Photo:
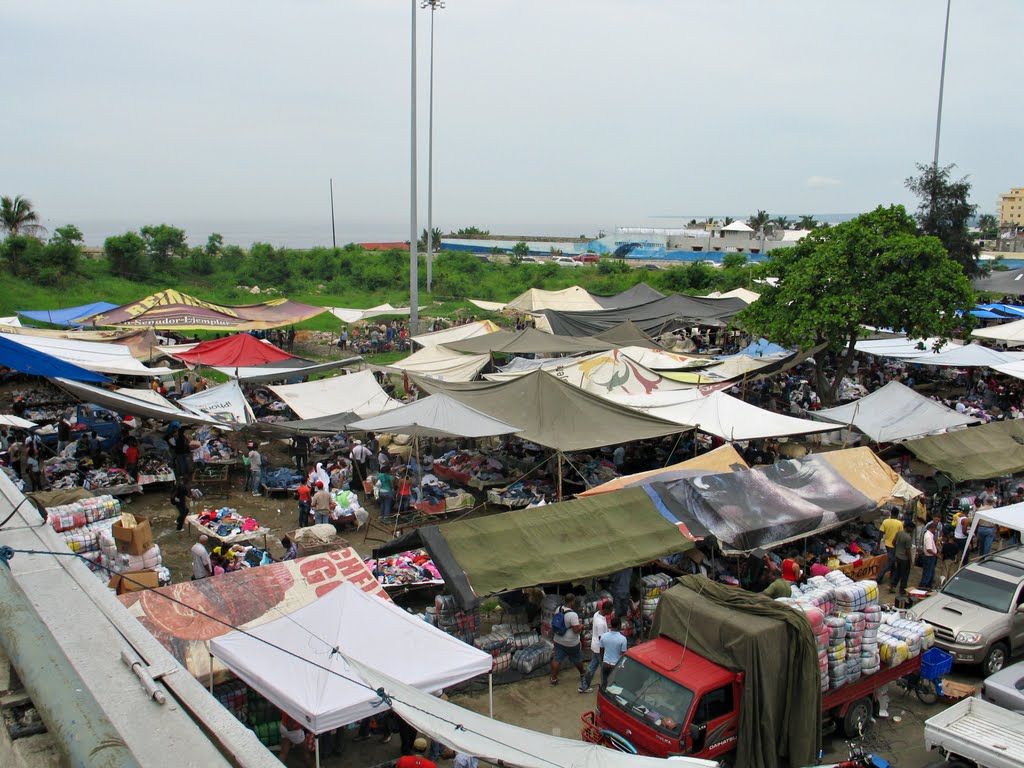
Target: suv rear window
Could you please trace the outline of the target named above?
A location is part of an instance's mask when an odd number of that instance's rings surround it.
[[[968,567],[958,571],[941,590],[943,594],[963,600],[1000,613],[1007,613],[1017,590],[1017,584],[990,576]]]

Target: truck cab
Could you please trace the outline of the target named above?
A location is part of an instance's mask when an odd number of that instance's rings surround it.
[[[665,638],[658,638],[629,650],[615,668],[605,689],[598,693],[593,726],[599,732],[608,732],[630,743],[639,753],[663,758],[679,755],[713,760],[733,750],[736,745],[743,676],[729,671]]]

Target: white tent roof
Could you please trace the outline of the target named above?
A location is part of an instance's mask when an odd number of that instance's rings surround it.
[[[980,338],[1002,341],[1015,344],[1024,343],[1024,319],[985,328],[980,328],[972,332],[972,336]]]
[[[499,330],[499,326],[489,320],[481,320],[459,325],[433,332],[418,335],[411,338],[414,344],[424,347],[435,346],[487,334]]]
[[[755,230],[745,223],[738,220],[720,228],[720,231],[731,232],[740,232],[751,233],[755,231]]]
[[[499,312],[505,309],[506,304],[501,302],[495,302],[483,300],[472,299],[468,299],[469,302],[481,309],[486,311]]]
[[[992,366],[993,369],[1003,374],[1024,380],[1024,361],[1018,361],[1016,362]]]
[[[745,402],[720,391],[694,398],[692,393],[700,391],[691,389],[684,392],[685,398],[674,404],[646,405],[637,398],[629,402],[631,407],[657,417],[680,424],[693,426],[700,431],[731,441],[739,441],[831,431],[835,429],[834,425],[821,423],[771,412]]]
[[[754,303],[760,296],[760,294],[745,288],[740,287],[724,293],[716,291],[708,294],[708,298],[738,298],[748,304]]]
[[[962,415],[896,381],[892,381],[874,392],[856,401],[836,407],[817,411],[815,416],[840,424],[851,424],[876,442],[894,442],[941,432],[975,423],[977,419]]]
[[[1024,357],[1024,353],[1012,352],[1002,352],[976,344],[969,344],[961,347],[944,350],[938,353],[927,353],[910,359],[910,362],[928,365],[951,367],[991,367],[1019,361]]]
[[[551,291],[535,288],[530,288],[522,294],[506,304],[470,299],[471,302],[482,309],[493,311],[512,310],[523,312],[537,312],[547,309],[563,311],[593,311],[605,309],[586,290],[578,286],[572,286],[563,290]]]
[[[326,307],[327,311],[345,323],[351,323],[379,316],[406,316],[410,314],[410,307],[401,308],[395,307],[389,303],[385,303],[368,309],[342,308],[334,308]]]
[[[245,367],[211,366],[216,370],[228,377],[249,382],[270,381],[309,376],[313,374],[345,367],[361,360],[363,358],[355,357],[299,366],[280,366],[272,364]]]
[[[511,425],[491,417],[444,394],[439,393],[421,399],[375,417],[351,423],[348,428],[353,431],[379,432],[410,435],[420,437],[454,437],[477,438],[509,434],[520,431],[521,427]]]
[[[854,348],[859,352],[876,356],[897,359],[902,359],[918,357],[930,351],[938,340],[934,337],[922,339],[909,339],[905,337],[896,337],[881,339],[868,339],[857,341]],[[958,342],[950,340],[943,346],[943,350],[961,346]]]
[[[90,385],[61,378],[53,379],[62,387],[78,397],[84,402],[99,405],[122,414],[128,414],[168,422],[176,420],[183,423],[210,424],[226,429],[231,429],[230,425],[205,415],[184,411],[173,406],[167,407],[153,404],[147,400],[141,400],[118,391],[111,391]]]
[[[363,418],[368,418],[401,406],[401,402],[388,396],[379,385],[370,370],[363,371],[302,383],[270,386],[269,389],[279,396],[302,420],[348,412],[354,413]]]
[[[236,631],[210,641],[211,653],[243,680],[314,733],[322,733],[384,711],[386,706],[347,659],[357,660],[382,671],[415,688],[430,693],[491,671],[492,656],[447,634],[389,602],[365,593],[350,583],[344,583],[312,603],[278,619],[241,632]]]
[[[137,400],[141,400],[163,408],[176,409],[176,406],[169,400],[157,392],[149,388],[118,388],[116,391],[121,394],[131,397]]]
[[[667,351],[635,346],[619,347],[619,352],[634,361],[645,367],[655,371],[676,370],[705,366],[709,363],[716,362],[703,358],[699,358]]]
[[[92,371],[123,376],[143,376],[147,377],[170,374],[173,370],[167,367],[155,368],[147,367],[133,356],[129,347],[121,344],[94,342],[16,334],[9,334],[6,338],[24,346]]]
[[[391,371],[407,372],[430,377],[445,381],[471,381],[490,361],[490,354],[469,355],[455,352],[443,346],[430,345],[423,348],[407,357],[380,368]]]
[[[374,689],[383,688],[392,700],[392,709],[403,719],[422,733],[465,754],[476,756],[494,765],[516,766],[520,768],[666,768],[665,759],[635,755],[579,740],[545,734],[502,722],[424,693],[359,660],[351,658],[352,665]],[[680,768],[700,767],[713,768],[718,762],[686,757],[673,757],[669,762]]]
[[[229,422],[236,425],[253,424],[256,419],[242,391],[238,380],[232,380],[226,383],[213,387],[180,399],[179,404],[192,412],[207,415],[222,421]]]
[[[24,429],[31,429],[38,426],[36,423],[20,417],[10,414],[0,414],[0,425]]]
[[[20,317],[14,316],[0,317],[0,325],[16,326],[21,327]]]

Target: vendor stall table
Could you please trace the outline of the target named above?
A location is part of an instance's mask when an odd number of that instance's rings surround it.
[[[299,486],[293,486],[289,487],[285,486],[269,486],[262,483],[261,488],[264,495],[271,497],[276,495],[286,497],[293,495]]]
[[[210,464],[196,465],[193,471],[192,483],[194,488],[198,488],[206,498],[216,496],[228,498],[231,492],[231,485],[229,473],[229,465],[220,464],[216,465]]]
[[[138,474],[138,484],[144,486],[165,483],[172,483],[176,480],[173,472],[169,473],[166,473],[154,475]]]
[[[446,496],[443,503],[432,504],[428,502],[415,502],[411,505],[416,511],[424,515],[441,516],[464,509],[471,509],[476,505],[476,501],[473,495],[467,492],[460,492],[456,495],[452,496]]]
[[[98,487],[90,490],[96,492],[100,492],[114,496],[120,497],[143,492],[142,484],[140,475],[140,482],[135,484],[127,484],[105,487]]]
[[[271,530],[266,527],[261,527],[256,530],[223,536],[218,535],[216,531],[198,522],[198,515],[188,515],[185,520],[189,531],[196,539],[203,533],[218,544],[235,544],[246,543],[255,545],[261,544],[263,549],[267,549],[268,543],[267,537]]]
[[[492,489],[487,491],[487,503],[491,505],[508,507],[512,509],[519,508],[524,508],[533,503],[543,500],[543,496],[524,496],[510,497],[503,494],[503,489]]]

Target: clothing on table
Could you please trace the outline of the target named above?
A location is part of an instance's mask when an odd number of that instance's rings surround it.
[[[458,751],[452,761],[452,768],[478,768],[480,761],[475,757]]]

